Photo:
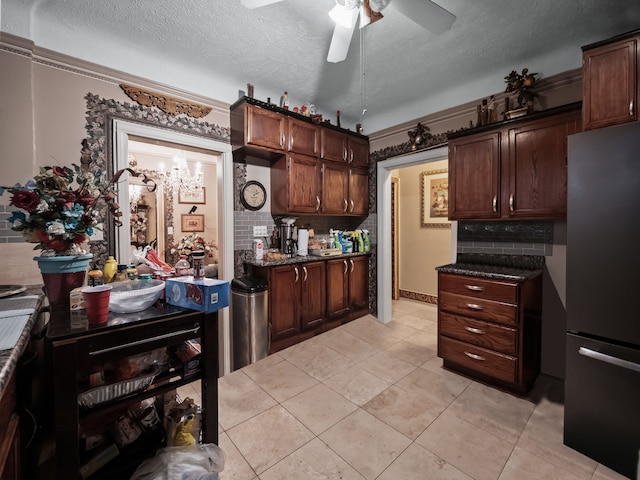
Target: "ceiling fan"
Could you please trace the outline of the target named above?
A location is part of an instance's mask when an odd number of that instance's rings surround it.
[[[335,0],[336,5],[328,14],[336,24],[327,57],[328,62],[336,63],[345,60],[358,19],[362,28],[382,18],[381,11],[390,4],[392,0]],[[428,31],[435,35],[439,35],[450,29],[457,16],[429,0],[394,0],[392,4],[393,8]],[[250,9],[256,8],[283,1],[281,0],[241,0],[242,5]]]

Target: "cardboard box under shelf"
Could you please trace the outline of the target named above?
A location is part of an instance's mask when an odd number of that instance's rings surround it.
[[[229,305],[229,282],[210,278],[196,279],[192,276],[186,276],[166,279],[165,295],[167,303],[177,306],[205,312],[211,312],[216,311]]]

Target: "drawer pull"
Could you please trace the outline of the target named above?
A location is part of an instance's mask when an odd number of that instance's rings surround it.
[[[485,332],[481,329],[476,328],[467,326],[465,326],[465,330],[466,330],[471,333],[476,334],[485,334]]]
[[[474,310],[484,310],[484,309],[481,305],[469,303],[466,304],[467,308]]]
[[[89,352],[89,356],[97,355],[126,348],[156,341],[170,338],[180,336],[191,333],[195,335],[198,334],[200,327],[199,323],[195,323],[193,328],[178,331],[164,334],[156,336],[111,347],[91,352]]]
[[[485,288],[481,286],[475,285],[465,285],[465,288],[471,291],[478,292],[483,292]]]
[[[485,361],[485,357],[472,353],[465,351],[464,350],[464,354],[470,358],[474,360],[483,361]]]

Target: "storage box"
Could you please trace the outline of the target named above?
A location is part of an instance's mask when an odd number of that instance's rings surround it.
[[[185,277],[168,278],[166,281],[165,298],[167,303],[174,305],[199,311],[210,312],[216,311],[229,305],[229,282],[210,278],[196,279],[192,276],[183,276]]]

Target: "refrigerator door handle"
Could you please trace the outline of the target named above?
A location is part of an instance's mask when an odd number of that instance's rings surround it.
[[[640,373],[640,364],[602,353],[585,347],[580,347],[578,351],[579,354],[584,356],[616,366],[630,370]]]

